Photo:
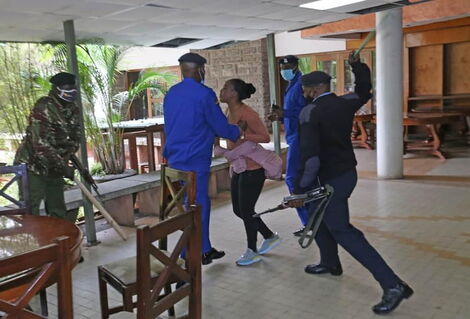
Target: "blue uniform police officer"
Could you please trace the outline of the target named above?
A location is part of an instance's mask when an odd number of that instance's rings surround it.
[[[281,71],[281,75],[283,79],[289,82],[288,86],[284,95],[284,103],[283,110],[279,111],[273,110],[274,111],[270,118],[271,120],[283,119],[285,134],[285,138],[288,146],[285,181],[288,188],[291,193],[293,192],[298,172],[300,161],[299,136],[299,115],[301,111],[307,103],[303,95],[301,80],[302,74],[298,67],[298,58],[293,55],[287,55],[279,61]],[[308,223],[309,215],[307,207],[298,207],[297,212],[303,226]],[[298,237],[303,231],[303,227],[293,233]]]
[[[206,59],[196,53],[187,53],[179,58],[181,72],[183,77],[181,82],[171,87],[165,97],[163,106],[164,114],[166,142],[163,153],[170,167],[182,170],[195,171],[197,177],[196,184],[196,202],[201,205],[202,233],[202,264],[209,264],[214,259],[222,258],[225,253],[212,247],[209,236],[210,206],[211,205],[208,193],[208,185],[213,144],[215,137],[227,138],[235,142],[241,134],[241,127],[229,124],[219,105],[215,92],[204,84]]]

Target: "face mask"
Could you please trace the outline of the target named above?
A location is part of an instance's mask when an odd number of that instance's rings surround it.
[[[66,90],[65,90],[58,88],[59,95],[58,93],[59,98],[63,99],[64,101],[71,102],[75,101],[77,94],[78,93],[76,89]]]
[[[205,72],[201,72],[200,68],[198,71],[201,79],[200,83],[203,84],[205,84]]]
[[[285,70],[281,70],[281,75],[283,79],[287,81],[291,81],[295,76],[293,69],[283,69]]]

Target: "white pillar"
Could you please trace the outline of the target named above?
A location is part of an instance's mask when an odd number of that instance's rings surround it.
[[[403,65],[403,43],[402,20],[402,8],[396,8],[376,13],[376,60],[377,70],[376,74],[377,124],[377,173],[379,178],[390,179],[403,177]]]

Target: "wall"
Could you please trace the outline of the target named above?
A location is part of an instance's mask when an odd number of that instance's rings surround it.
[[[220,90],[226,81],[233,78],[239,78],[254,85],[258,91],[249,99],[245,100],[245,103],[253,107],[259,113],[261,118],[265,120],[270,108],[269,84],[268,73],[267,48],[266,38],[254,41],[246,42],[234,45],[226,48],[213,50],[192,50],[192,52],[198,53],[206,58],[208,62],[206,66],[206,84],[210,87],[219,95]],[[221,104],[222,108],[225,109],[226,105]]]
[[[161,48],[143,47],[133,47],[126,50],[123,54],[123,56],[120,60],[118,67],[121,70],[137,70],[156,67],[171,66],[178,65],[178,57],[190,51],[187,49]]]
[[[306,39],[302,39],[300,30],[295,32],[286,32],[275,34],[275,49],[277,57],[281,57],[292,54],[293,55],[310,54],[324,52],[341,51],[346,49],[346,41],[343,39],[314,40]]]

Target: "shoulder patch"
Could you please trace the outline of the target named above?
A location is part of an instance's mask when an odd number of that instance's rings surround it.
[[[317,108],[317,105],[315,104],[308,104],[302,109],[300,114],[299,117],[299,124],[303,124],[309,121],[311,113],[316,106]]]

